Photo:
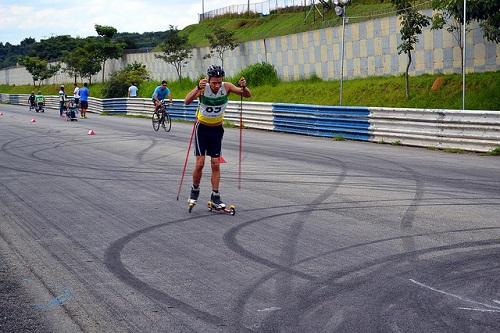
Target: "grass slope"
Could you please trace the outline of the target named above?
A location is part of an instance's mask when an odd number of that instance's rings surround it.
[[[286,35],[329,27],[341,25],[343,21],[331,9],[326,11],[323,21],[316,12],[316,19],[314,22],[312,11],[305,21],[305,11],[301,10],[293,12],[284,12],[263,16],[244,17],[244,15],[236,16],[223,16],[215,19],[207,20],[186,27],[182,30],[182,34],[187,35],[189,41],[194,47],[207,46],[209,45],[205,35],[219,28],[223,28],[235,32],[235,37],[239,42],[243,42]],[[358,17],[363,15],[363,18],[352,18],[349,23],[353,23],[378,17],[390,15],[394,15],[392,5],[388,2],[372,0],[365,0],[354,3],[348,7],[348,16]]]

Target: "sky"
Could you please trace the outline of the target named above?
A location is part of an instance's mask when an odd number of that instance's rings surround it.
[[[74,37],[96,36],[94,24],[113,26],[120,32],[133,32],[164,31],[169,29],[169,25],[175,26],[179,29],[198,22],[198,16],[202,11],[202,0],[160,0],[154,1],[142,0],[41,0],[37,1],[27,0],[23,1],[15,0],[0,0],[0,42],[8,42],[15,45],[27,37],[33,37],[38,41],[52,36],[63,35],[70,35]],[[204,0],[205,12],[234,4],[246,4],[248,0]],[[263,1],[252,0],[251,3]]]

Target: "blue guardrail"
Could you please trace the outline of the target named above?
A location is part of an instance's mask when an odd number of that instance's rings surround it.
[[[273,122],[275,131],[325,137],[339,137],[357,140],[368,141],[370,137],[369,130],[369,109],[364,107],[350,107],[328,106],[309,105],[299,104],[286,104],[278,103],[273,105]]]
[[[172,119],[179,120],[194,121],[195,119],[195,113],[198,106],[198,102],[196,101],[191,104],[187,106],[185,105],[181,102],[174,101],[173,105],[169,108],[169,112],[171,116]]]

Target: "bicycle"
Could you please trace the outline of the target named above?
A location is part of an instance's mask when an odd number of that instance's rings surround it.
[[[152,121],[153,129],[156,131],[158,131],[161,125],[166,132],[169,132],[171,128],[171,118],[167,108],[168,102],[165,100],[163,100],[160,107],[153,113],[152,117]]]

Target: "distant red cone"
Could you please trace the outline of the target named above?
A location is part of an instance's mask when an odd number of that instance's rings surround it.
[[[0,112],[0,116],[3,116],[4,115],[3,112]]]
[[[94,130],[90,129],[88,132],[88,135],[95,135],[95,134]]]
[[[224,156],[220,156],[219,159],[219,163],[227,163],[227,161],[222,157]]]
[[[32,123],[35,123],[36,121],[35,117],[34,119],[33,117],[31,120]]]

